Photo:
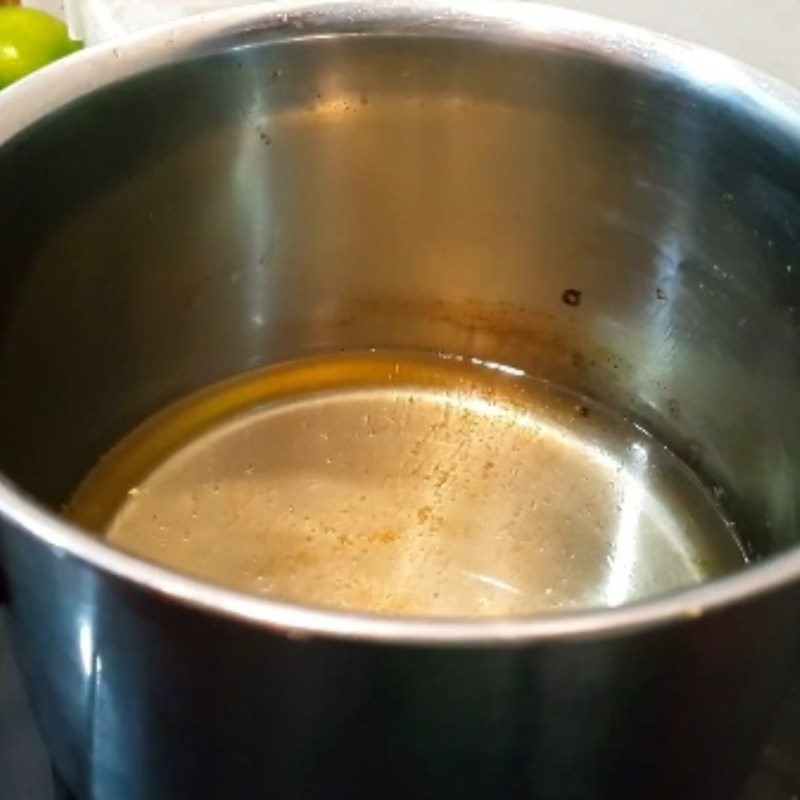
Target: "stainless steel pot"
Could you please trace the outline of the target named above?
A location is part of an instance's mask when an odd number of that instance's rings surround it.
[[[681,800],[734,797],[797,658],[800,572],[796,519],[800,432],[796,403],[800,354],[800,113],[796,94],[720,56],[607,22],[526,3],[276,4],[201,17],[76,56],[12,88],[0,98],[0,428],[0,544],[9,616],[36,712],[59,771],[80,797],[101,799],[413,797]],[[467,622],[372,617],[283,604],[215,588],[125,555],[59,520],[58,509],[99,454],[146,414],[186,391],[249,368],[319,350],[376,346],[447,350],[516,365],[584,392],[628,414],[666,441],[715,487],[757,564],[710,584],[626,607],[529,618]],[[580,287],[581,307],[562,303],[565,287]]]

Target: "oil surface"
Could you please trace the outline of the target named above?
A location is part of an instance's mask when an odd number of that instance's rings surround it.
[[[222,585],[257,594],[311,604],[385,613],[448,616],[525,614],[554,608],[616,605],[713,577],[741,566],[744,558],[712,496],[672,453],[634,425],[581,398],[506,367],[454,358],[369,352],[300,361],[249,374],[198,393],[155,415],[112,450],[83,482],[66,512],[69,517],[131,553]]]

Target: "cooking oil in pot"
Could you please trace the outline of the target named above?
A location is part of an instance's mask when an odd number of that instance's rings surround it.
[[[464,359],[392,353],[359,353],[297,361],[239,377],[200,392],[155,415],[114,448],[87,477],[66,511],[70,518],[133,554],[227,587],[279,599],[315,605],[389,614],[459,617],[526,614],[567,607],[613,606],[701,581],[739,567],[745,559],[712,495],[674,454],[630,422],[597,405],[510,368]]]

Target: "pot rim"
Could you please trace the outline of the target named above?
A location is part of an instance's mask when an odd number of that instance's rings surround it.
[[[11,86],[0,95],[0,147],[34,123],[72,101],[133,75],[182,60],[259,43],[334,34],[373,34],[419,36],[471,35],[503,42],[585,53],[596,59],[685,82],[725,102],[740,105],[774,127],[788,132],[800,144],[800,93],[780,81],[718,53],[653,32],[566,9],[513,0],[328,0],[282,0],[208,13],[129,35],[72,55]],[[446,619],[393,616],[340,611],[263,598],[211,585],[120,551],[66,521],[17,489],[7,477],[0,473],[0,513],[12,525],[9,535],[31,535],[53,549],[57,557],[72,558],[170,599],[204,610],[276,630],[293,637],[325,636],[402,644],[451,645],[512,645],[559,639],[619,635],[691,619],[781,588],[800,577],[800,548],[796,547],[725,577],[624,606],[556,612],[530,616],[475,619]]]

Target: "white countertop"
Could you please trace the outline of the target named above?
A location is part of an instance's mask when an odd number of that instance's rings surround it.
[[[800,85],[800,0],[561,0],[553,4],[615,18],[654,29],[717,49],[790,82]]]

